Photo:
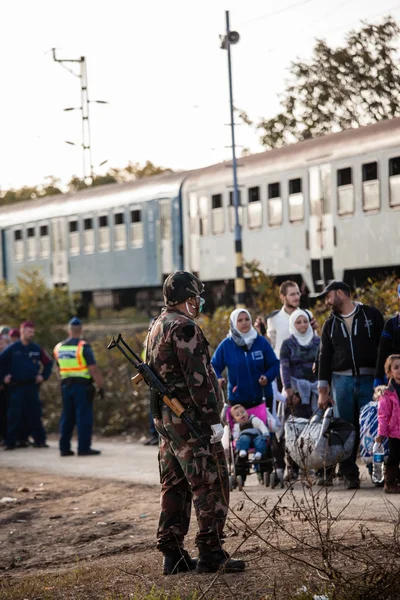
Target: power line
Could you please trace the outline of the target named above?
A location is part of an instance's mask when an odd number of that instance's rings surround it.
[[[347,4],[354,0],[344,0],[343,2],[338,5],[321,17],[315,20],[310,23],[312,25],[320,22],[331,16],[332,14]]]
[[[273,17],[277,15],[281,14],[290,10],[306,4],[315,1],[313,0],[301,0],[301,1],[286,7],[277,10],[270,13],[253,18],[247,21],[243,22],[238,25],[238,27],[242,27],[250,23],[267,18]]]
[[[365,20],[373,19],[381,16],[386,15],[390,16],[389,13],[396,10],[400,9],[400,4],[395,6],[387,9],[379,13],[361,18],[356,21],[330,29],[317,36],[311,36],[315,38],[328,34],[332,32],[356,25],[360,23]]]

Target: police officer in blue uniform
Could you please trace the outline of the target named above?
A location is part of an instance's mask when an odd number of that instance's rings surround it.
[[[9,394],[7,420],[7,432],[5,442],[5,450],[14,450],[23,433],[22,429],[25,422],[28,432],[34,439],[34,446],[40,448],[48,447],[46,443],[46,434],[42,422],[42,412],[39,395],[39,386],[51,376],[53,361],[41,347],[32,341],[35,333],[34,324],[28,320],[20,325],[20,339],[6,348],[0,355],[0,381],[9,386]]]
[[[71,439],[75,423],[77,427],[78,439],[78,456],[87,456],[100,455],[100,451],[91,448],[93,417],[93,403],[95,392],[94,381],[102,399],[104,395],[104,383],[102,375],[97,366],[92,348],[87,342],[82,339],[82,322],[75,316],[68,324],[68,338],[58,344],[54,349],[54,353],[57,363],[61,380],[63,408],[60,424],[60,452],[63,457],[75,455],[71,448]]]

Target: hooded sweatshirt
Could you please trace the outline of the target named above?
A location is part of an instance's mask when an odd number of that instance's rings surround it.
[[[377,359],[378,346],[384,323],[383,317],[378,309],[357,302],[353,319],[351,336],[348,331],[345,320],[340,315],[334,311],[324,324],[322,331],[319,358],[319,387],[326,387],[331,380],[333,371],[355,376],[365,374],[373,374]]]

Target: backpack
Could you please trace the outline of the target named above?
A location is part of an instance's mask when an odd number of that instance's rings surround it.
[[[371,401],[363,407],[361,408],[359,421],[360,425],[360,444],[359,449],[361,458],[365,464],[372,464],[373,460],[373,447],[375,439],[378,434],[378,401]],[[383,444],[385,451],[385,457],[388,453],[388,438],[383,438]]]

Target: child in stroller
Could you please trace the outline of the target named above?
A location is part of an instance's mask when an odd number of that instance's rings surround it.
[[[239,404],[227,409],[226,418],[231,434],[230,450],[228,459],[230,472],[230,488],[233,489],[236,485],[241,490],[248,475],[256,471],[260,483],[269,486],[273,467],[269,430],[266,424],[267,418],[266,405],[263,403],[247,410]]]

